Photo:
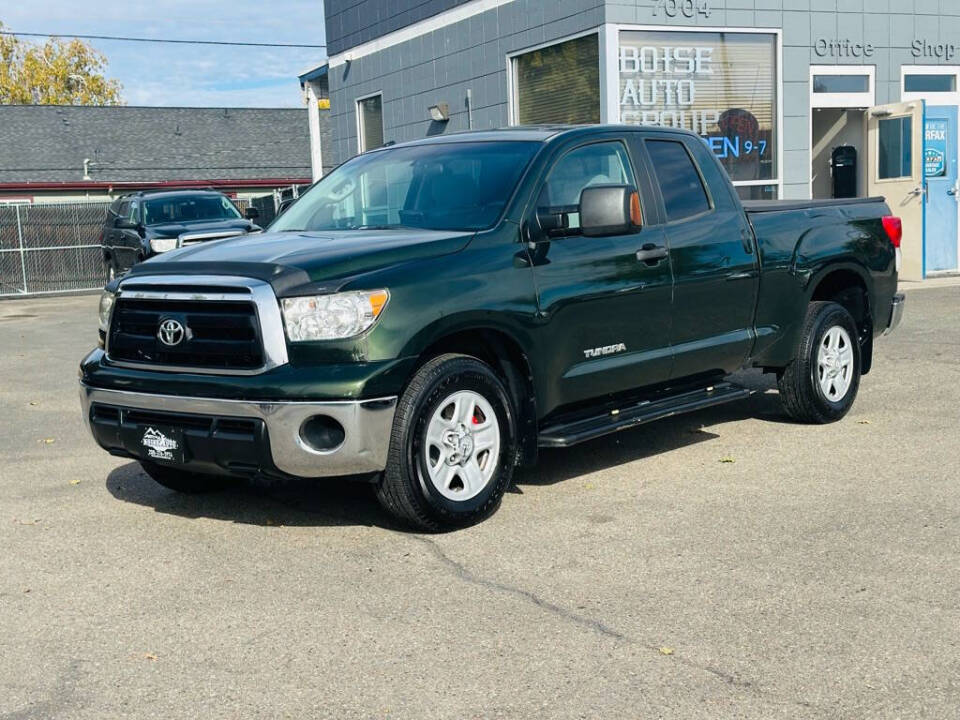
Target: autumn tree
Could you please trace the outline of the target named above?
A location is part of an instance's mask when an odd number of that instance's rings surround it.
[[[105,77],[106,57],[79,39],[66,40],[52,38],[42,44],[27,43],[11,35],[0,35],[0,104],[87,105],[122,105],[120,83]]]

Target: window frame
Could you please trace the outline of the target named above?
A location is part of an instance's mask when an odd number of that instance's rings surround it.
[[[914,119],[909,115],[899,115],[888,118],[879,118],[877,124],[877,161],[873,179],[878,183],[889,182],[899,182],[912,177],[913,164],[914,160],[912,151],[913,129],[912,124]],[[882,151],[881,147],[880,128],[883,122],[898,122],[900,126],[899,138],[900,144],[900,151],[897,162],[897,168],[901,174],[881,177],[881,167],[880,156]],[[906,168],[907,172],[903,175],[904,163],[903,147],[908,147],[911,152],[910,160]],[[911,124],[910,131],[905,138],[903,125],[906,120]],[[907,141],[904,145],[904,139]]]
[[[597,137],[570,146],[560,151],[545,164],[544,170],[534,185],[535,190],[530,197],[527,215],[528,221],[540,233],[537,217],[539,208],[539,198],[552,173],[559,163],[572,153],[592,145],[607,144],[618,144],[626,158],[627,168],[633,176],[633,188],[638,194],[641,206],[641,215],[644,219],[644,228],[648,224],[646,220],[648,213],[643,194],[640,189],[640,172],[642,168],[638,167],[639,161],[634,157],[630,144],[624,136],[615,136]],[[544,242],[584,237],[580,227],[561,235],[543,235],[537,239]],[[642,228],[636,232],[642,232]]]
[[[703,218],[717,211],[717,206],[710,187],[696,158],[688,145],[685,137],[678,136],[672,137],[663,133],[643,133],[642,144],[645,160],[649,165],[651,175],[664,224],[668,226],[680,224]],[[708,208],[703,211],[677,219],[670,218],[652,157],[647,147],[648,142],[672,142],[680,145],[687,155],[699,179],[707,200]],[[766,184],[776,184],[772,182]]]
[[[356,97],[354,102],[358,153],[373,151],[385,146],[386,138],[385,139],[384,107],[383,94],[382,89],[378,91],[361,96]],[[384,145],[373,148],[364,148],[363,128],[361,102],[380,96],[381,102],[380,101],[381,113],[380,119],[381,129],[381,133],[384,137]]]
[[[608,70],[606,61],[606,53],[611,52],[615,53],[615,48],[609,48],[603,25],[591,29],[564,36],[550,41],[527,47],[506,54],[506,65],[508,112],[508,126],[519,126],[519,113],[518,82],[517,74],[518,68],[517,59],[526,54],[592,35],[598,35],[599,90],[600,123],[610,123],[607,111],[608,101],[606,95],[606,89],[608,85],[606,78]]]
[[[876,65],[811,65],[809,74],[810,80],[810,110],[819,108],[864,109],[876,106]],[[868,90],[863,92],[837,93],[815,93],[814,88],[814,80],[815,76],[865,76],[868,80]]]
[[[902,65],[900,76],[900,102],[912,102],[924,99],[929,105],[960,105],[960,65]],[[958,91],[952,92],[930,92],[904,91],[906,75],[952,75],[957,77],[956,86]]]
[[[601,92],[601,99],[606,98],[606,104],[601,113],[602,122],[620,123],[619,90],[619,59],[618,54],[620,31],[632,31],[689,33],[693,32],[714,33],[758,34],[775,36],[774,51],[776,62],[776,99],[775,108],[777,144],[776,153],[777,176],[768,179],[731,181],[734,187],[764,186],[775,186],[777,198],[782,198],[784,182],[784,135],[783,28],[771,27],[668,25],[655,25],[624,23],[607,23],[606,28],[607,42],[601,42],[601,63],[608,62],[606,73],[601,67],[601,81],[605,86]],[[649,126],[634,126],[638,130],[656,130]],[[609,49],[604,57],[604,46]]]

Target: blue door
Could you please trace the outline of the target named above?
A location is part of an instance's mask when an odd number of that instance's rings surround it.
[[[924,173],[927,186],[926,230],[924,263],[926,272],[942,270],[954,270],[958,268],[958,196],[957,139],[958,108],[954,106],[926,106],[924,144]]]

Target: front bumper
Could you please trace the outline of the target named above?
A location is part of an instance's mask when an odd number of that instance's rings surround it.
[[[113,454],[138,459],[150,459],[140,441],[143,426],[151,423],[179,428],[183,434],[186,456],[184,468],[199,472],[280,475],[308,478],[362,474],[382,471],[385,467],[397,397],[349,401],[255,401],[163,395],[96,388],[81,382],[80,393],[85,422],[99,445]],[[344,439],[338,447],[322,451],[311,448],[301,437],[301,428],[308,419],[318,415],[333,418],[344,428]]]
[[[884,331],[884,335],[888,334],[895,330],[902,320],[905,302],[905,296],[902,292],[894,295],[892,302],[891,313],[887,326]]]

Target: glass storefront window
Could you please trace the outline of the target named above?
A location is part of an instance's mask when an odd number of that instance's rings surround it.
[[[909,74],[904,76],[904,92],[956,92],[956,74]]]
[[[869,84],[870,76],[863,74],[837,75],[813,75],[813,92],[818,94],[827,93],[865,93],[870,91]]]
[[[779,132],[777,125],[777,58],[776,35],[764,33],[656,31],[620,31],[619,64],[620,121],[625,123],[685,128],[699,134],[721,162],[734,182],[769,180],[775,188],[779,178],[777,163]]]
[[[519,124],[587,124],[600,122],[600,88],[598,35],[591,34],[516,56],[513,61],[516,90],[516,119]]]

